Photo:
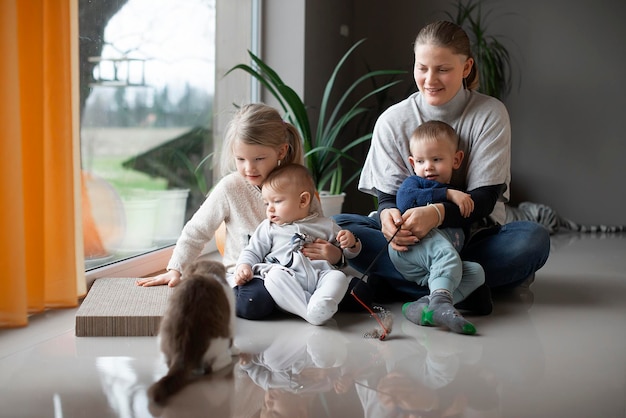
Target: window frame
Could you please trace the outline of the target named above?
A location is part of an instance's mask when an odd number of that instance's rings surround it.
[[[247,75],[242,72],[235,72],[224,77],[225,72],[236,64],[249,61],[247,50],[258,52],[261,15],[261,0],[253,0],[249,2],[243,2],[227,0],[216,0],[216,80],[215,84],[213,138],[223,138],[225,128],[232,115],[233,103],[243,103],[259,97],[259,86]],[[143,277],[164,271],[173,251],[174,245],[166,247],[84,271],[88,288],[99,277]],[[217,248],[214,239],[207,244],[203,253],[217,253]],[[219,178],[219,173],[214,171],[214,184]],[[221,140],[215,143],[220,146]]]

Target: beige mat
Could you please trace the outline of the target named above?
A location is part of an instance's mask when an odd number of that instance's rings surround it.
[[[95,281],[79,308],[76,315],[75,333],[77,337],[90,336],[157,336],[160,321],[165,311],[168,298],[173,289],[167,286],[144,287],[136,286],[136,278],[100,278]]]

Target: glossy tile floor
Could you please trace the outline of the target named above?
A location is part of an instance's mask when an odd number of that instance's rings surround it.
[[[176,395],[165,409],[157,410],[149,405],[145,389],[166,371],[154,338],[76,338],[73,331],[75,310],[54,311],[34,317],[29,328],[0,331],[0,417],[257,417],[261,416],[292,417],[626,417],[626,235],[590,236],[554,235],[552,253],[545,267],[539,271],[529,291],[497,296],[495,310],[491,316],[473,318],[480,336],[461,336],[437,329],[419,327],[402,318],[400,304],[387,306],[395,312],[394,331],[386,341],[363,338],[363,333],[376,327],[376,322],[366,314],[338,314],[335,323],[319,328],[285,315],[263,323],[239,320],[236,343],[244,353],[233,366],[233,371],[202,379]]]

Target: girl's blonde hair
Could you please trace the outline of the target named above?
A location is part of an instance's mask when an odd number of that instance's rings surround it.
[[[303,148],[301,136],[295,126],[290,123],[284,121],[279,113],[274,107],[261,103],[254,103],[241,106],[229,123],[226,129],[225,138],[221,160],[221,170],[223,175],[235,170],[235,163],[233,153],[233,146],[237,140],[244,144],[266,146],[274,148],[279,148],[285,144],[289,145],[286,156],[281,160],[281,164],[288,164],[293,163],[304,164]]]
[[[433,45],[450,49],[455,54],[465,55],[468,58],[473,58],[469,38],[466,32],[458,25],[449,21],[437,21],[427,25],[421,29],[416,38],[415,43],[415,48],[419,45]],[[477,65],[475,59],[470,72],[470,73],[464,80],[464,86],[470,90],[476,90],[479,86],[479,81]]]

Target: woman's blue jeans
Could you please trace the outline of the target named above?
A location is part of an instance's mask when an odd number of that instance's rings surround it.
[[[550,238],[548,230],[537,222],[519,221],[491,228],[474,235],[461,251],[462,260],[480,262],[485,272],[485,282],[492,290],[507,289],[518,286],[543,266],[547,260],[550,250]],[[361,273],[366,273],[376,293],[376,283],[382,279],[389,283],[394,290],[415,299],[429,293],[428,288],[404,279],[402,275],[395,269],[388,255],[386,239],[380,230],[380,222],[377,215],[371,217],[353,214],[341,214],[332,216],[339,226],[356,234],[362,242],[362,250],[359,256],[349,260],[350,265]],[[375,263],[371,264],[378,257]]]

